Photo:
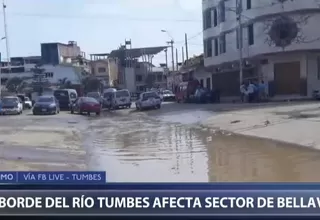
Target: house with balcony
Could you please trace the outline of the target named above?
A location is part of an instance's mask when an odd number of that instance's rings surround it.
[[[255,0],[203,0],[203,17],[204,65],[212,74],[212,85],[220,90],[222,96],[239,96],[239,90],[240,80],[263,80],[268,86],[269,96],[274,98],[291,97],[310,97],[313,90],[318,90],[320,86],[320,31],[317,24],[320,18],[320,8],[317,1],[279,0],[265,0],[261,1]],[[242,62],[243,76],[240,78],[240,58]]]

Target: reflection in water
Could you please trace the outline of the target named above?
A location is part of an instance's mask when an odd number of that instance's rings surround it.
[[[320,164],[320,152],[313,150],[281,143],[234,135],[222,135],[214,134],[206,129],[191,128],[183,125],[129,117],[105,118],[98,121],[94,121],[86,144],[91,155],[89,166],[91,169],[107,171],[109,181],[120,182],[226,182],[260,182],[275,181],[280,182],[297,181],[320,181],[320,175],[317,171]]]
[[[107,171],[110,181],[153,182],[208,182],[207,167],[207,155],[206,148],[202,141],[196,138],[193,129],[189,129],[181,125],[164,123],[153,121],[128,118],[118,118],[114,121],[109,118],[94,122],[90,136],[90,143],[87,143],[91,150],[92,160],[89,165],[95,169],[102,169]]]
[[[208,173],[210,181],[229,182],[320,182],[320,175],[317,171],[320,164],[320,152],[318,151],[298,146],[294,146],[287,144],[265,140],[234,135],[230,136],[220,136],[218,135],[213,137],[213,141],[210,147],[208,145],[209,165],[209,171]],[[212,167],[215,171],[210,171]]]

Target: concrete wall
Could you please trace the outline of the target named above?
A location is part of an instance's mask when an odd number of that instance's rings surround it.
[[[108,64],[109,80],[109,85],[111,86],[115,86],[114,83],[114,82],[118,80],[118,76],[119,72],[118,63],[117,59],[109,58],[108,60]]]

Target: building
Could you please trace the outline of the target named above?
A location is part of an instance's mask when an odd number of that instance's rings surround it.
[[[71,62],[71,59],[78,57],[78,56],[85,57],[85,53],[81,52],[80,48],[75,41],[69,41],[68,44],[60,43],[54,42],[56,43],[42,43],[41,46],[41,55],[43,64],[49,64],[58,65],[58,64]]]
[[[17,57],[12,57],[10,60],[10,65],[6,62],[1,62],[1,84],[3,85],[10,79],[14,77],[19,77],[23,78],[27,81],[32,81],[33,74],[32,69],[37,65],[41,65],[41,68],[45,69],[45,76],[50,84],[57,84],[61,80],[65,78],[73,84],[80,84],[83,76],[90,73],[90,69],[88,65],[88,61],[82,56],[85,55],[76,44],[75,42],[71,41],[67,44],[57,43],[45,43],[41,44],[41,56]]]
[[[159,53],[168,47],[158,47],[136,48],[126,48],[125,46],[121,46],[119,49],[111,51],[110,53],[95,54],[91,54],[91,56],[94,74],[108,74],[109,86],[127,89],[132,92],[141,92],[146,90],[147,88],[152,87],[166,88],[166,67],[157,67],[152,64],[152,60],[153,56]],[[102,72],[99,73],[99,67]]]
[[[105,86],[109,86],[110,82],[109,81],[109,65],[108,59],[103,59],[99,60],[95,60],[90,62],[91,74],[95,76],[102,81]]]
[[[279,0],[265,0],[261,1],[255,0],[203,0],[203,9],[204,65],[212,74],[212,82],[213,86],[220,89],[222,96],[238,96],[240,80],[239,67],[240,54],[242,55],[243,79],[263,80],[267,83],[269,95],[273,97],[296,96],[302,97],[311,96],[313,90],[320,88],[320,29],[316,28],[320,17],[320,8],[317,1]],[[241,21],[242,38],[239,27]],[[242,45],[242,54],[239,49]]]

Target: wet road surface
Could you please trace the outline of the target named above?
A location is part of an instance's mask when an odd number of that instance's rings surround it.
[[[277,181],[281,182],[296,181],[320,181],[320,175],[317,171],[320,164],[320,152],[314,150],[271,141],[228,134],[222,134],[210,129],[201,128],[198,123],[214,112],[196,109],[192,106],[174,104],[165,106],[160,110],[144,112],[136,112],[132,110],[122,110],[107,114],[102,118],[90,120],[90,127],[85,145],[88,146],[89,166],[93,169],[103,170],[107,171],[109,181],[116,182],[226,182],[258,182]]]
[[[107,172],[108,181],[117,182],[240,182],[277,181],[281,182],[298,181],[305,182],[309,181],[320,182],[320,174],[316,171],[320,165],[320,152],[316,150],[275,142],[222,133],[201,127],[199,123],[215,113],[196,105],[166,104],[159,110],[139,112],[127,109],[104,113],[101,117],[93,116],[89,117],[64,113],[53,116],[34,116],[26,114],[19,116],[0,117],[0,162],[1,170],[101,170]]]

